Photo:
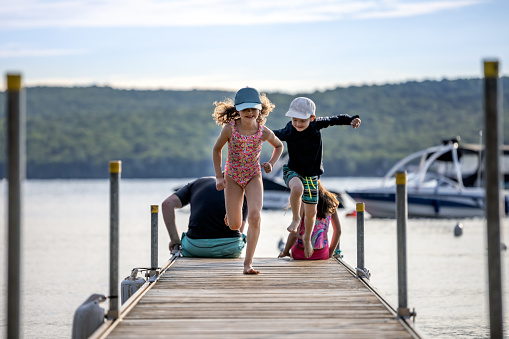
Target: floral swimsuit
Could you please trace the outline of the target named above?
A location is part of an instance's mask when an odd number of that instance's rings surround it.
[[[237,184],[243,188],[245,188],[248,182],[255,176],[261,173],[259,161],[262,145],[263,125],[259,123],[259,129],[254,135],[242,135],[236,126],[235,121],[231,121],[232,134],[228,144],[228,154],[225,167],[225,173],[231,177]]]

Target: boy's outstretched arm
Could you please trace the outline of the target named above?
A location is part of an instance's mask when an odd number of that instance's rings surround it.
[[[336,116],[324,117],[319,117],[315,119],[317,128],[320,129],[338,125],[350,125],[354,128],[358,128],[360,126],[361,122],[359,115],[351,116],[347,114],[340,114]]]
[[[270,173],[273,167],[279,159],[283,151],[283,144],[275,135],[270,129],[264,127],[263,134],[263,139],[269,142],[274,148],[273,153],[271,159],[267,162],[262,163],[261,165],[264,169],[266,173]]]
[[[352,125],[354,129],[358,128],[360,126],[361,122],[361,120],[357,114],[356,116],[352,117],[354,118],[351,122],[350,124]]]

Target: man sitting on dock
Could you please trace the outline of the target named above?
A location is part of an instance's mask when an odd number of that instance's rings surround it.
[[[225,223],[225,217],[226,213],[224,195],[223,191],[217,191],[215,177],[202,177],[184,186],[162,202],[162,215],[170,237],[169,249],[173,252],[177,245],[181,245],[181,252],[184,257],[204,257],[235,258],[239,257],[246,243],[246,237],[243,232],[247,215],[247,205],[245,199],[243,209],[243,221],[240,230],[231,230]],[[190,203],[190,213],[188,231],[182,234],[182,240],[179,236],[176,225],[175,210],[183,207]]]

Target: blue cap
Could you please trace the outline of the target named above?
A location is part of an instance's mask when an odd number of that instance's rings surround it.
[[[253,108],[261,110],[262,108],[262,103],[258,91],[253,88],[247,87],[241,89],[236,93],[235,100],[234,104],[237,111],[240,111],[249,108]]]

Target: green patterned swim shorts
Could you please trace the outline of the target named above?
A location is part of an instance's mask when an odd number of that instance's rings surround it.
[[[287,165],[283,165],[283,177],[286,184],[288,187],[290,180],[294,177],[298,177],[301,181],[304,187],[304,191],[302,197],[302,201],[307,204],[318,204],[318,180],[319,176],[315,176],[307,177],[299,175],[298,173],[289,169]]]

